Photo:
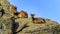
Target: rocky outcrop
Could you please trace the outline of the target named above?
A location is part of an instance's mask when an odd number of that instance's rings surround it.
[[[21,18],[20,19],[16,19],[17,23],[18,21],[19,23],[18,31],[19,30],[24,26],[22,25],[26,24],[26,26],[29,26],[23,29],[19,32],[17,33],[20,34],[18,33],[25,34],[58,34],[57,30],[58,32],[59,30],[58,29],[59,27],[57,22],[49,20],[50,19],[46,19],[46,23],[44,25],[43,23],[39,24],[35,24],[30,20],[26,18],[25,19]]]
[[[13,10],[11,9],[13,7],[13,5],[11,5],[7,0],[0,0],[0,34],[60,34],[60,24],[57,23],[57,22],[49,19],[45,19],[43,18],[44,20],[43,21],[45,20],[46,22],[43,23],[40,21],[41,23],[37,23],[37,24],[36,23],[33,23],[32,17],[27,17],[27,18],[17,18],[16,20],[13,16],[15,15],[13,14]],[[37,20],[39,20],[37,19]],[[22,15],[21,15],[22,16]],[[39,21],[38,22],[39,22]]]
[[[13,15],[12,9],[10,8],[14,5],[12,5],[6,0],[0,0],[0,34],[9,34],[7,33],[11,32],[11,31],[10,22],[9,24],[10,19]]]

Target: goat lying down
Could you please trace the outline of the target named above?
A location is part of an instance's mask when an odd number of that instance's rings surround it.
[[[42,24],[40,23],[46,23],[45,19],[41,18],[33,18],[33,23],[40,24],[38,23]]]

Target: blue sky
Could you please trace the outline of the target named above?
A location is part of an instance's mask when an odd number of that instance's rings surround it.
[[[56,21],[60,23],[60,0],[8,0],[10,3],[16,6],[17,6],[17,11],[21,11],[22,10],[26,11],[29,15],[29,17],[31,13],[36,15],[35,16],[35,17],[39,17],[48,18],[52,20]]]

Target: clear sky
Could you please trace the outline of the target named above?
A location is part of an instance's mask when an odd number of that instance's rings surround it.
[[[8,0],[10,3],[16,6],[17,6],[17,11],[21,11],[22,10],[26,11],[30,16],[31,13],[36,15],[35,16],[35,17],[39,17],[48,18],[52,20],[56,21],[60,23],[60,0]]]

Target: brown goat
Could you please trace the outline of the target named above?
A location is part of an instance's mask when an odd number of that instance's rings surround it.
[[[16,6],[12,6],[11,8],[13,12],[15,18],[19,18],[17,17],[22,18],[27,18],[28,16],[28,14],[24,11],[23,10],[19,12],[17,12],[17,7]]]
[[[20,12],[18,12],[14,13],[14,17],[17,18],[27,18],[28,16],[28,14],[26,12],[22,11]]]
[[[12,6],[11,9],[13,12],[14,13],[18,12],[17,11],[17,7],[16,6]]]
[[[35,14],[31,14],[31,19],[32,17],[33,23],[39,24],[37,23],[46,23],[45,19],[41,18],[34,18]]]
[[[37,24],[42,23],[46,23],[45,19],[41,18],[33,18],[33,22]]]
[[[26,12],[22,11],[18,14],[18,17],[23,18],[27,18],[28,16],[28,14]]]

